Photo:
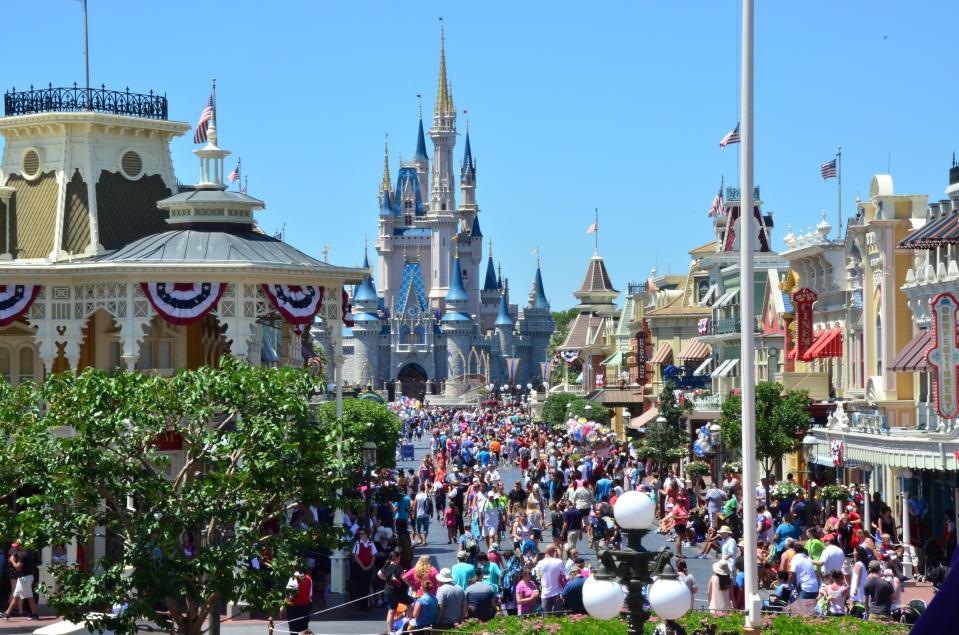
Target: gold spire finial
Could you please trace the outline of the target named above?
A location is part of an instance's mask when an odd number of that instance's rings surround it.
[[[391,185],[391,181],[389,167],[388,142],[388,133],[386,133],[384,155],[384,165],[383,180],[381,184],[381,192],[388,192],[392,195]]]
[[[445,55],[445,27],[442,16],[440,17],[441,33],[441,54],[438,85],[438,90],[435,108],[437,113],[447,113],[451,108],[451,99],[449,93],[449,84],[447,79]]]

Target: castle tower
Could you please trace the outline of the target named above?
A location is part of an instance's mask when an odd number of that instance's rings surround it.
[[[456,115],[446,71],[445,48],[445,34],[441,29],[441,53],[437,95],[433,123],[430,133],[434,148],[429,193],[429,209],[428,220],[431,231],[431,257],[428,286],[431,307],[439,308],[449,289],[452,242],[453,237],[458,231],[458,215],[454,198],[454,179],[452,154],[456,135]]]
[[[422,106],[420,106],[420,112],[418,126],[416,150],[414,156],[413,161],[416,165],[417,174],[420,184],[420,188],[425,199],[429,201],[429,157],[427,154],[425,138],[422,115]]]
[[[500,286],[497,279],[496,271],[492,255],[492,241],[490,241],[490,251],[487,263],[485,278],[480,294],[480,303],[479,314],[480,332],[484,334],[492,330],[496,319],[499,301],[500,290]]]
[[[446,337],[448,364],[447,379],[455,381],[462,377],[467,371],[467,358],[470,352],[469,348],[475,326],[470,317],[465,314],[468,303],[468,296],[463,284],[463,280],[460,264],[460,259],[457,255],[453,261],[453,267],[450,288],[445,299],[446,310],[441,322],[442,330]]]
[[[527,346],[524,350],[524,362],[525,370],[522,374],[530,380],[542,379],[538,362],[549,361],[546,357],[548,345],[555,327],[554,321],[550,309],[550,305],[546,297],[539,262],[537,268],[533,284],[528,300],[528,305],[523,311],[517,325],[517,329]]]
[[[468,313],[477,317],[480,312],[480,266],[482,258],[482,242],[483,236],[480,226],[475,194],[476,178],[476,165],[471,150],[469,126],[467,125],[464,153],[460,171],[460,185],[461,195],[459,211],[460,215],[460,256],[463,263],[465,284],[469,298]]]
[[[0,173],[3,177],[0,190],[0,259],[45,259],[57,261],[111,251],[142,237],[167,230],[167,214],[156,206],[156,202],[178,192],[169,149],[169,141],[190,129],[189,124],[167,120],[167,97],[97,89],[84,94],[84,88],[32,88],[28,91],[7,93],[7,116],[0,119],[0,133],[5,139]],[[58,109],[56,100],[81,102],[89,96],[115,105],[110,113],[94,109]]]
[[[491,355],[491,371],[498,377],[498,381],[504,382],[509,380],[508,373],[506,369],[506,359],[516,353],[516,337],[514,331],[514,323],[509,311],[508,299],[505,290],[500,294],[497,316],[494,323],[494,336],[498,341],[500,354],[496,360]]]
[[[379,345],[383,322],[378,311],[379,299],[373,285],[372,277],[368,276],[355,290],[353,297],[354,326],[352,330],[354,342],[354,353],[352,361],[354,382],[364,386],[369,384],[379,389]],[[364,253],[364,268],[369,269],[368,256]]]

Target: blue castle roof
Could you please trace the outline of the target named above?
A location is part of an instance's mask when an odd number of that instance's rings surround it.
[[[425,137],[424,132],[422,117],[419,121],[416,151],[414,157],[415,160],[429,160],[426,149]]]
[[[353,300],[355,302],[378,302],[378,296],[372,284],[372,278],[368,277],[355,289]]]
[[[499,311],[494,324],[496,326],[513,326],[513,322],[509,314],[509,311],[507,303],[506,295],[502,294],[500,297]]]
[[[407,299],[412,295],[415,299],[417,307],[420,311],[427,311],[428,304],[423,281],[421,268],[418,262],[407,262],[404,266],[400,288],[397,298],[396,313],[399,315],[406,311],[407,307]]]
[[[499,286],[493,261],[492,256],[489,256],[483,291],[489,291],[498,290]]]
[[[393,213],[393,204],[391,198],[390,192],[384,190],[382,194],[382,199],[380,207],[380,215],[388,215]]]
[[[550,306],[545,294],[540,268],[538,265],[537,268],[535,278],[535,288],[534,309],[550,309]]]
[[[465,141],[464,156],[461,168],[461,178],[465,176],[469,172],[475,173],[475,162],[472,156],[470,140],[468,129],[467,131]]]
[[[449,290],[446,296],[446,302],[464,302],[469,300],[464,286],[459,256],[456,256],[453,261],[453,268],[452,277]]]
[[[470,233],[471,237],[476,238],[482,238],[483,236],[480,227],[478,215],[476,215],[473,220],[472,227]]]
[[[422,194],[420,188],[418,175],[415,168],[410,166],[400,168],[397,180],[395,191],[392,202],[392,207],[394,215],[400,215],[404,212],[401,208],[403,195],[407,188],[412,188],[414,195],[414,211],[417,216],[421,216],[425,214]]]

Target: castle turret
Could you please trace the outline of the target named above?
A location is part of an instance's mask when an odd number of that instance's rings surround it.
[[[418,125],[417,140],[416,149],[413,160],[416,165],[416,169],[420,184],[420,188],[425,198],[429,201],[429,157],[427,153],[426,146],[421,107]]]
[[[499,285],[497,279],[495,265],[492,256],[492,241],[490,241],[490,251],[487,263],[485,278],[480,294],[479,320],[481,333],[486,333],[492,329],[496,318],[499,300]]]
[[[555,327],[549,303],[546,297],[539,262],[537,268],[527,307],[523,311],[517,323],[517,330],[527,347],[524,348],[523,373],[524,377],[536,384],[543,379],[539,361],[550,361],[546,357],[548,345]]]
[[[379,346],[383,322],[379,313],[379,299],[373,284],[372,276],[367,276],[354,292],[352,300],[354,323],[352,331],[354,342],[354,353],[352,357],[352,370],[350,374],[354,382],[361,385],[371,384],[374,388],[378,388],[379,366]],[[364,268],[369,269],[368,255],[364,252]]]
[[[467,359],[474,330],[474,324],[469,316],[465,313],[468,305],[468,296],[464,286],[459,257],[453,259],[451,283],[449,291],[445,299],[446,310],[441,322],[443,332],[446,337],[448,364],[447,379],[455,381],[461,378],[467,371]]]

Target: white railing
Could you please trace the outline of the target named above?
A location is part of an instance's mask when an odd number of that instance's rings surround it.
[[[693,397],[692,402],[694,409],[698,411],[717,411],[721,408],[722,400],[721,395],[717,394],[712,394],[710,395]]]

